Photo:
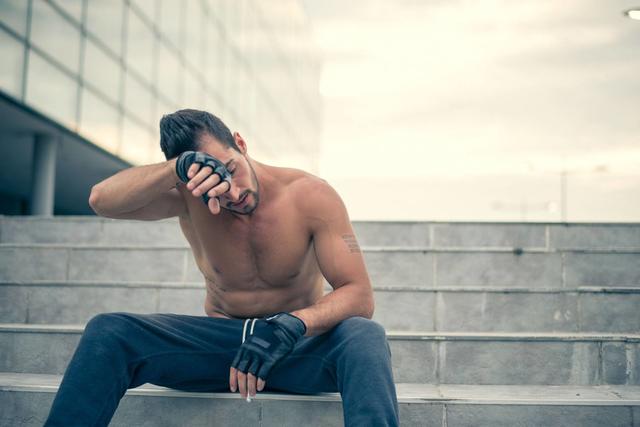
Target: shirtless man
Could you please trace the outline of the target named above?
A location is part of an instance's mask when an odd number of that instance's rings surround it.
[[[398,426],[398,409],[388,347],[383,327],[371,320],[374,304],[371,284],[346,209],[338,193],[325,181],[301,170],[269,166],[250,158],[245,140],[237,133],[232,133],[216,116],[199,110],[180,110],[161,119],[161,147],[168,161],[124,170],[93,187],[89,203],[98,214],[107,218],[149,220],[177,217],[206,283],[205,316],[169,314],[102,313],[89,320],[53,403],[46,426],[107,425],[127,389],[148,383],[189,391],[237,391],[248,401],[260,391],[269,390],[299,393],[341,392],[346,426]],[[323,276],[334,290],[323,297]],[[209,165],[195,162],[195,157],[208,159]]]

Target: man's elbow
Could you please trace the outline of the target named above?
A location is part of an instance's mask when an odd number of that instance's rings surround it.
[[[369,291],[366,298],[364,298],[365,303],[364,305],[363,312],[364,310],[363,317],[370,319],[372,319],[375,309],[375,302],[373,290],[369,286]]]
[[[369,318],[367,319],[372,319],[374,314],[375,308],[375,304],[376,303],[372,302],[367,312],[365,317]]]
[[[88,202],[89,206],[93,209],[96,214],[100,215],[99,208],[99,201],[98,192],[95,186],[94,186],[91,191]]]

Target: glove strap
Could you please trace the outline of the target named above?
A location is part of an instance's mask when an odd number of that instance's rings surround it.
[[[244,343],[246,338],[246,333],[248,324],[251,320],[251,327],[249,335],[253,335],[253,332],[255,324],[258,319],[256,318],[252,319],[246,319],[244,323],[242,339],[242,343]]]
[[[270,323],[274,323],[282,328],[298,337],[303,337],[307,330],[306,324],[298,317],[289,313],[285,312],[281,312],[274,315],[268,317],[264,319],[266,321]]]
[[[281,312],[274,315],[261,319],[267,322],[275,324],[275,325],[293,335],[297,338],[304,336],[307,330],[306,325],[301,319],[296,316],[286,312]],[[244,320],[242,339],[242,343],[244,343],[247,337],[253,335],[255,324],[260,319],[256,318],[248,318]],[[249,323],[251,324],[249,332],[247,335],[247,330],[249,327]]]

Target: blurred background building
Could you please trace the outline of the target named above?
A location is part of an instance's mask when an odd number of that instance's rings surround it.
[[[296,0],[261,2],[245,0],[49,0],[0,0],[0,138],[0,214],[93,214],[87,202],[90,189],[94,184],[123,168],[166,161],[159,147],[158,123],[163,114],[183,108],[205,109],[221,117],[233,131],[238,130],[248,142],[251,156],[271,164],[299,167],[313,173],[318,171],[321,121],[321,99],[319,93],[320,61],[303,8]]]

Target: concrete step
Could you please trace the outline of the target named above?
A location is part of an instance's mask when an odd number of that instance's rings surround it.
[[[428,288],[440,286],[480,286],[566,288],[582,286],[640,286],[640,250],[573,250],[551,251],[530,249],[517,251],[502,249],[442,249],[363,247],[364,257],[373,284],[381,286],[412,286]],[[159,247],[131,246],[107,246],[68,244],[17,244],[1,243],[0,248],[0,281],[61,280],[187,282],[200,282],[203,276],[196,266],[190,249],[178,246]]]
[[[116,220],[92,216],[57,216],[53,217],[33,216],[0,216],[0,243],[45,243],[58,244],[65,243],[103,245],[107,246],[127,244],[155,246],[178,246],[187,247],[188,243],[182,233],[177,218],[155,221]]]
[[[376,286],[374,292],[376,303],[375,319],[388,329],[408,331],[491,332],[640,332],[640,288],[618,288],[532,289],[477,287],[422,288],[418,287]],[[105,312],[125,311],[138,313],[167,312],[204,316],[205,287],[199,283],[93,282],[49,282],[29,281],[0,284],[0,322],[42,324],[52,323],[65,324],[84,324],[94,315]]]
[[[472,333],[400,332],[389,331],[387,334],[393,355],[393,368],[396,381],[418,383],[543,385],[598,385],[609,384],[640,385],[640,334],[537,333]],[[5,350],[0,357],[0,371],[25,373],[62,374],[74,352],[83,329],[83,325],[46,325],[0,324],[0,345]]]
[[[519,386],[499,385],[489,386],[410,384],[400,383],[396,385],[399,404],[401,427],[423,426],[473,427],[490,426],[533,426],[628,427],[637,426],[640,419],[640,386]],[[316,426],[343,426],[340,394],[296,395],[266,392],[260,393],[249,404],[236,393],[190,393],[147,384],[128,391],[122,399],[110,426],[184,426],[187,419],[190,427],[214,425],[219,426],[260,426],[297,427],[301,425]],[[47,416],[62,376],[55,375],[0,373],[0,406],[4,409],[0,419],[0,426],[41,426]]]
[[[506,248],[569,249],[573,248],[612,249],[640,249],[640,223],[613,224],[607,223],[503,223],[467,222],[428,222],[354,221],[353,224],[361,246],[399,246],[441,248]],[[184,245],[188,245],[181,233],[177,218],[155,221],[117,220],[92,216],[60,216],[52,217],[30,216],[0,216],[0,243],[82,243],[99,244]]]

